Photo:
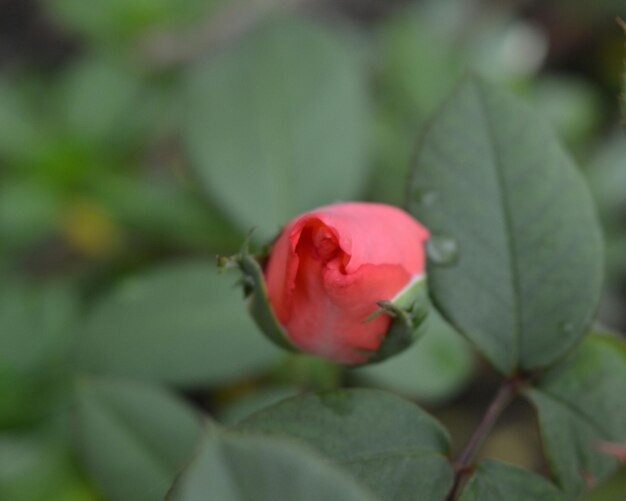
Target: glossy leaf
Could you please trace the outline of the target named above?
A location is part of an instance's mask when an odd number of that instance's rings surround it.
[[[220,382],[264,369],[279,357],[280,352],[259,333],[247,313],[244,300],[231,275],[218,273],[216,267],[203,262],[189,262],[170,265],[127,280],[100,302],[87,318],[75,356],[75,363],[80,368],[91,372],[115,374],[184,385]]]
[[[532,472],[499,461],[487,459],[481,462],[473,473],[463,490],[460,501],[499,501],[503,500],[512,501],[540,500],[545,501],[564,501],[565,497],[560,490],[544,478]]]
[[[602,241],[590,195],[570,157],[564,152],[551,129],[521,101],[507,92],[476,77],[463,80],[427,128],[420,141],[410,183],[409,204],[411,212],[428,227],[434,236],[433,242],[455,242],[455,259],[437,259],[438,253],[432,251],[428,269],[432,296],[445,318],[470,338],[500,372],[510,374],[519,368],[533,369],[550,365],[570,349],[584,334],[595,314],[602,280]]]
[[[448,451],[448,437],[446,432],[436,420],[412,403],[390,394],[373,390],[343,390],[326,393],[304,395],[286,400],[253,415],[238,426],[236,430],[274,435],[284,435],[303,440],[350,471],[384,500],[444,499],[452,484],[452,469],[445,456]]]
[[[170,501],[200,501],[209,500],[232,501],[275,501],[279,500],[302,501],[376,501],[375,497],[347,474],[329,464],[322,458],[300,445],[285,441],[264,437],[211,434],[207,436],[195,459],[180,475],[167,498]]]
[[[176,473],[193,454],[195,445],[200,436],[200,417],[176,398],[162,388],[125,380],[82,378],[77,381],[75,408],[75,426],[77,446],[85,466],[102,488],[107,498],[116,501],[150,501],[163,498]]]
[[[537,388],[528,390],[527,395],[537,410],[540,430],[547,458],[555,478],[563,490],[573,496],[581,494],[590,482],[602,481],[617,468],[619,462],[599,449],[602,442],[626,442],[626,387],[626,346],[623,340],[609,336],[593,335],[582,343],[573,354],[543,377]]]
[[[293,216],[317,206],[357,197],[365,183],[368,119],[366,93],[362,71],[354,51],[341,37],[305,21],[296,19],[274,19],[250,33],[231,48],[190,68],[186,88],[188,105],[184,114],[185,142],[195,171],[206,190],[242,229],[259,228],[254,237],[270,238]]]

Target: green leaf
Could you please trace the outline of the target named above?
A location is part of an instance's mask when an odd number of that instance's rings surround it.
[[[428,270],[432,296],[444,317],[471,339],[499,371],[509,374],[518,369],[533,369],[550,365],[575,345],[584,334],[595,314],[602,280],[602,240],[589,193],[571,159],[560,146],[552,131],[538,115],[509,93],[476,77],[471,77],[462,81],[422,136],[410,183],[409,204],[411,212],[432,231],[431,251],[441,247],[445,252],[431,252]]]
[[[245,240],[239,255],[228,258],[224,261],[238,265],[243,275],[242,281],[246,286],[246,292],[250,314],[258,327],[267,338],[278,346],[288,351],[296,351],[293,346],[283,326],[279,323],[269,299],[266,280],[262,269],[256,258],[249,253],[249,243],[251,236],[250,233]]]
[[[0,189],[0,246],[6,250],[16,252],[36,243],[51,235],[56,231],[63,212],[63,206],[60,198],[50,187],[15,178],[3,180]]]
[[[147,31],[197,20],[205,14],[208,7],[218,4],[220,0],[108,0],[100,2],[88,3],[78,0],[46,0],[44,4],[51,14],[69,28],[72,28],[100,43],[125,44]]]
[[[143,83],[139,74],[132,69],[106,58],[96,58],[90,57],[75,63],[64,71],[57,90],[52,96],[56,101],[56,118],[74,141],[80,140],[105,150],[115,150],[144,138],[155,118],[149,116],[146,106],[151,90]]]
[[[184,142],[192,159],[192,165],[206,190],[243,230],[258,227],[255,237],[270,238],[290,217],[323,204],[355,198],[363,189],[367,172],[367,154],[368,109],[364,75],[355,52],[341,37],[304,20],[281,18],[264,24],[227,50],[190,68],[187,80]]]
[[[454,395],[469,380],[474,368],[474,357],[469,345],[451,326],[444,321],[435,309],[431,307],[427,321],[429,325],[425,334],[417,343],[399,355],[380,363],[357,370],[356,374],[361,375],[374,385],[403,394],[409,397],[431,402],[439,402]]]
[[[350,471],[384,500],[444,499],[451,487],[453,474],[452,469],[445,456],[449,447],[447,433],[437,421],[416,405],[391,394],[373,390],[343,390],[320,394],[308,394],[286,400],[274,406],[261,411],[241,423],[236,430],[274,435],[285,435],[305,441],[336,462]]]
[[[375,497],[352,478],[339,469],[330,465],[322,458],[300,445],[281,440],[253,436],[219,435],[214,433],[206,437],[196,458],[180,475],[167,498],[170,501],[203,501],[208,500],[231,501],[276,501],[280,500],[299,501],[376,501]]]
[[[168,392],[161,388],[127,380],[82,378],[77,381],[75,409],[75,424],[77,447],[88,470],[98,482],[109,499],[117,501],[152,501],[163,497],[179,469],[191,457],[200,434],[200,417]]]
[[[0,284],[0,427],[19,424],[43,417],[58,404],[65,388],[65,367],[74,332],[77,304],[75,294],[64,285],[51,285],[39,286],[5,278],[4,283]]]
[[[234,425],[240,422],[254,413],[267,407],[278,403],[286,398],[295,396],[302,391],[296,386],[284,384],[282,385],[273,385],[259,388],[249,394],[245,394],[238,398],[234,402],[229,403],[217,410],[217,418],[221,424],[228,425]]]
[[[189,188],[169,179],[159,182],[128,176],[105,175],[101,173],[93,181],[89,189],[90,194],[104,205],[116,220],[132,231],[141,233],[158,240],[166,245],[180,244],[197,248],[225,251],[238,248],[243,237],[238,232]]]
[[[589,337],[565,360],[546,374],[535,389],[530,389],[525,393],[537,410],[540,430],[546,455],[554,476],[562,489],[572,496],[577,496],[585,490],[589,480],[602,481],[616,469],[618,462],[599,450],[600,442],[626,442],[626,389],[626,344],[620,339],[596,334]]]
[[[24,86],[21,81],[14,81],[3,78],[0,81],[0,154],[5,161],[18,162],[31,157],[44,138],[44,133],[40,122],[32,112],[24,92],[20,92]]]
[[[392,357],[404,351],[423,337],[428,327],[428,318],[431,307],[428,295],[427,280],[423,275],[421,278],[410,285],[398,296],[392,301],[380,301],[376,304],[381,308],[372,315],[370,319],[381,313],[386,312],[394,319],[383,341],[374,355],[369,359],[368,363],[377,363]]]
[[[234,285],[232,276],[219,274],[215,266],[200,262],[182,262],[157,269],[127,280],[101,301],[87,318],[75,354],[75,363],[79,368],[90,372],[115,374],[182,385],[203,384],[216,384],[264,369],[281,355],[257,330],[247,313],[242,294]]]
[[[43,369],[60,360],[65,356],[73,337],[73,327],[77,312],[76,298],[71,289],[64,285],[54,284],[40,286],[19,281],[5,280],[0,286],[0,368],[23,374],[27,374]]]
[[[94,499],[96,495],[87,483],[83,473],[79,469],[65,436],[59,437],[48,431],[34,430],[16,432],[12,431],[0,433],[0,499],[14,501],[86,501]]]
[[[465,47],[456,47],[454,42],[463,23],[464,9],[449,2],[430,1],[410,5],[393,16],[383,25],[380,34],[381,56],[380,81],[388,100],[384,103],[387,107],[394,108],[398,114],[412,116],[413,120],[422,121],[430,114],[449,91],[462,72],[463,64],[467,57]]]
[[[601,103],[595,86],[587,80],[563,76],[544,76],[533,85],[532,92],[536,106],[550,121],[568,146],[576,152],[586,152],[585,147],[588,147],[590,138],[598,128],[601,116]]]
[[[499,461],[486,459],[479,464],[464,488],[460,501],[500,501],[505,499],[509,501],[523,501],[530,500],[553,501],[565,499],[562,492],[544,478],[534,473]]]

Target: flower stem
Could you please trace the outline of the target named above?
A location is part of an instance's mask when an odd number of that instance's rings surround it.
[[[467,474],[471,472],[472,463],[476,455],[479,451],[501,414],[508,405],[518,395],[521,385],[521,379],[517,377],[513,377],[503,382],[480,422],[465,447],[458,455],[453,463],[455,474],[454,484],[446,501],[453,501],[457,499],[461,491],[463,480]]]

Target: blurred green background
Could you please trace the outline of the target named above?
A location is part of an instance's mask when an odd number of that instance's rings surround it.
[[[451,328],[435,315],[425,339],[397,358],[374,367],[348,372],[306,357],[285,356],[260,336],[245,313],[235,276],[217,274],[214,255],[235,253],[251,227],[260,244],[271,238],[289,218],[305,210],[334,201],[362,199],[402,205],[411,153],[422,126],[463,73],[471,68],[525,96],[552,123],[587,177],[596,202],[606,237],[606,281],[599,322],[612,329],[626,331],[626,141],[618,96],[624,89],[625,35],[614,19],[626,15],[624,0],[575,1],[365,0],[0,0],[0,500],[158,499],[186,451],[147,452],[137,445],[150,440],[141,434],[147,423],[165,444],[193,443],[195,424],[167,434],[192,414],[207,413],[221,423],[234,423],[257,408],[304,389],[359,385],[391,389],[424,405],[450,427],[457,448],[473,428],[498,379]],[[542,472],[544,467],[530,410],[520,404],[510,409],[486,446],[486,453]],[[155,491],[134,493],[118,486],[130,470]],[[156,468],[153,457],[165,454],[174,463]]]

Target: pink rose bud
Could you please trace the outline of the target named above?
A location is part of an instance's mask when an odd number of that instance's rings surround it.
[[[298,350],[345,364],[354,365],[383,358],[411,344],[402,340],[391,341],[383,357],[378,356],[395,320],[403,320],[412,331],[416,330],[424,316],[415,323],[418,295],[424,303],[425,245],[430,233],[408,214],[396,207],[371,203],[345,203],[323,207],[298,217],[287,224],[274,245],[265,272],[267,294],[276,319],[287,341]]]

